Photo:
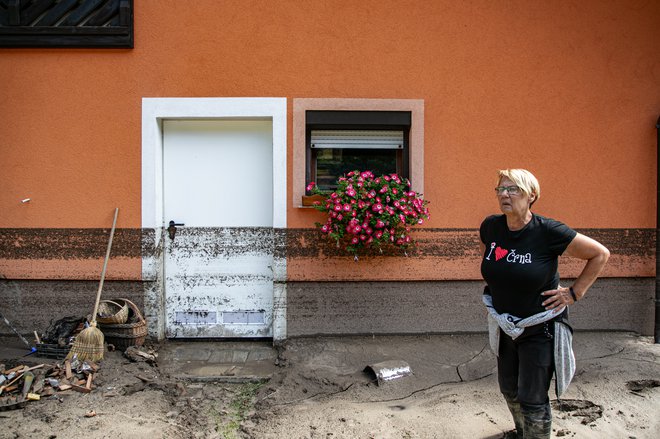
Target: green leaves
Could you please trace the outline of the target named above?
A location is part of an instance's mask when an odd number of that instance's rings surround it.
[[[412,191],[410,181],[395,174],[376,176],[369,171],[359,171],[355,170],[338,179],[336,191],[326,196],[325,202],[315,202],[315,209],[328,214],[325,223],[315,223],[322,233],[336,242],[338,246],[357,256],[363,248],[392,246],[404,250],[415,244],[409,234],[412,226],[423,223],[430,215],[428,207],[429,201],[424,200],[421,194]],[[314,194],[322,193],[313,182],[306,188]]]

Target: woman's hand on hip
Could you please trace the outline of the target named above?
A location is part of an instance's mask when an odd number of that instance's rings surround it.
[[[542,292],[541,295],[548,297],[542,303],[546,310],[551,310],[560,308],[566,306],[571,305],[575,302],[570,292],[570,288],[559,287],[559,288]]]

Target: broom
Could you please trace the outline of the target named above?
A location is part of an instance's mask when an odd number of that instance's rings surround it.
[[[80,361],[89,360],[95,362],[103,359],[104,349],[104,336],[102,331],[96,327],[96,318],[108,262],[111,250],[112,243],[116,225],[119,208],[115,209],[113,222],[106,253],[99,285],[94,309],[89,327],[85,328],[76,336],[73,346],[67,356],[67,359],[72,359],[75,355]]]

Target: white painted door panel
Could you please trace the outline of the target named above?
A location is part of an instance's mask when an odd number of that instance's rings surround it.
[[[177,227],[173,240],[166,233],[164,249],[165,292],[167,317],[166,332],[168,337],[272,337],[273,283],[273,233],[272,122],[264,120],[206,120],[202,121],[163,121],[164,227],[171,221],[185,225]]]

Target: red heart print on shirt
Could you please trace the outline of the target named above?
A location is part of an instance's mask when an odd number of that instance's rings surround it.
[[[498,246],[495,250],[495,254],[496,260],[497,261],[504,257],[508,254],[509,251]]]

